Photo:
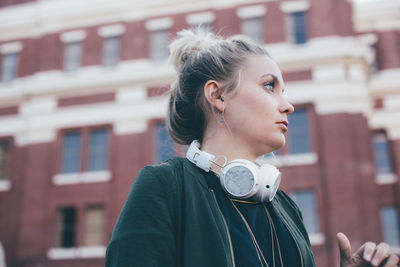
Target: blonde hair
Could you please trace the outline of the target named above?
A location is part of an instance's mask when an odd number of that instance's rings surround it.
[[[202,141],[207,121],[207,114],[212,110],[210,105],[205,98],[203,92],[203,88],[206,82],[210,80],[214,80],[219,82],[224,85],[223,91],[225,95],[231,93],[238,87],[241,71],[245,66],[250,55],[264,55],[269,56],[266,50],[259,44],[243,36],[235,36],[225,39],[215,34],[198,30],[183,30],[177,33],[177,38],[169,45],[170,53],[170,61],[177,73],[177,77],[175,81],[171,86],[171,93],[167,117],[167,127],[170,134],[174,141],[180,144],[189,144],[194,140]]]

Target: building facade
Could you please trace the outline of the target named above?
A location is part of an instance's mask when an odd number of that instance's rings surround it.
[[[183,156],[185,148],[174,144],[166,132],[164,123],[168,98],[169,84],[174,80],[174,71],[167,61],[169,43],[179,29],[200,26],[224,35],[245,34],[263,43],[282,69],[288,99],[297,109],[290,119],[291,128],[287,137],[287,145],[273,156],[267,155],[258,160],[276,164],[283,173],[282,188],[300,205],[318,266],[336,266],[339,260],[335,234],[341,230],[350,237],[353,247],[357,247],[367,240],[389,242],[398,253],[400,249],[399,214],[400,134],[400,2],[389,0],[352,2],[348,0],[168,0],[139,1],[107,0],[6,0],[0,2],[0,239],[8,266],[104,266],[105,249],[113,227],[134,179],[143,166],[160,162],[172,156]]]

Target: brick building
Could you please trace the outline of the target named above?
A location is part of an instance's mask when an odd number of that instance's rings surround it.
[[[367,240],[388,242],[396,249],[400,248],[399,220],[400,130],[400,1],[296,0],[287,1],[271,0],[159,0],[155,1],[59,0],[0,0],[0,241],[3,246],[8,266],[103,266],[106,245],[114,224],[134,178],[143,166],[156,163],[174,155],[183,155],[184,148],[174,145],[169,139],[164,126],[168,86],[175,75],[167,60],[167,44],[179,29],[200,25],[227,35],[244,33],[264,43],[272,56],[281,67],[287,87],[287,97],[297,108],[292,116],[287,145],[275,157],[265,156],[259,160],[275,163],[283,172],[282,188],[294,198],[302,209],[318,266],[336,266],[338,255],[335,235],[339,230],[348,234],[355,248]]]

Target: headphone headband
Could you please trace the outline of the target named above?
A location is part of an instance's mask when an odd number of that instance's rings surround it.
[[[187,159],[193,163],[198,167],[206,171],[207,172],[209,172],[213,159],[214,160],[215,156],[209,153],[200,150],[200,143],[196,140],[194,140],[187,151],[186,155]]]

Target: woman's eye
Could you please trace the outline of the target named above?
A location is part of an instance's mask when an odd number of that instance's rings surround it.
[[[264,83],[264,86],[267,90],[272,91],[273,91],[275,86],[275,82],[271,81],[272,82],[268,82]]]

